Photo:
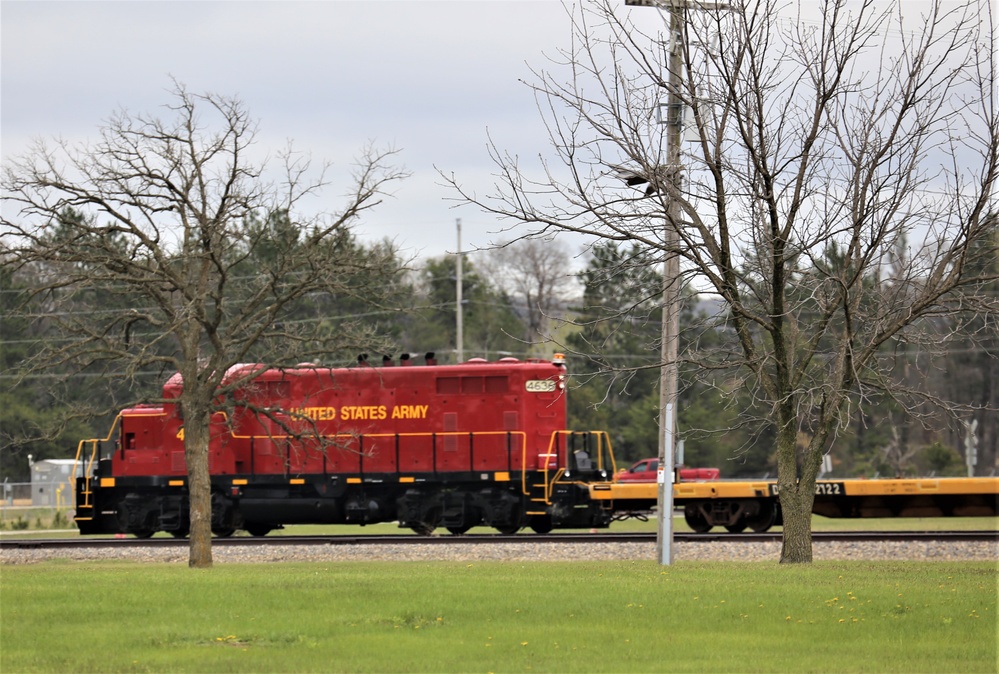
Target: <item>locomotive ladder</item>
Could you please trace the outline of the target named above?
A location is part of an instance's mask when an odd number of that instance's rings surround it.
[[[93,439],[81,440],[78,444],[77,452],[74,461],[73,470],[71,474],[78,484],[82,479],[82,488],[76,489],[75,512],[74,521],[87,521],[92,520],[94,515],[93,484],[94,463],[99,460],[99,451],[101,443],[110,441],[121,419],[120,412],[113,421],[107,436],[103,439]],[[78,467],[83,464],[82,476],[77,477]],[[85,447],[88,443],[90,447],[89,458],[85,454]],[[82,496],[82,502],[78,501]]]
[[[93,519],[94,506],[93,502],[92,475],[93,464],[96,458],[100,440],[91,439],[79,441],[72,474],[76,480],[82,480],[82,488],[76,489],[77,497],[74,520],[80,520],[85,521]],[[87,442],[91,445],[89,460],[84,455],[84,446]],[[83,475],[77,478],[77,468],[81,463],[81,457],[83,457]],[[79,501],[82,496],[82,502]]]
[[[528,507],[525,513],[528,516],[541,515],[545,515],[549,514],[547,508],[551,503],[549,496],[550,491],[545,472],[538,472],[537,477],[540,477],[540,482],[531,482],[528,498],[529,502]]]
[[[537,456],[543,461],[543,467],[533,471],[532,480],[528,486],[527,494],[528,498],[528,504],[524,515],[531,516],[545,516],[550,514],[548,508],[551,504],[551,498],[552,483],[562,471],[557,471],[556,475],[549,475],[549,466],[551,459],[558,459],[558,432],[554,432],[548,452]]]

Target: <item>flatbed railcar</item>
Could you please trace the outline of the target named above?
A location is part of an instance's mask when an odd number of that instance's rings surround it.
[[[851,518],[979,516],[995,517],[999,508],[999,477],[977,477],[971,478],[855,479],[817,481],[812,513],[832,518]],[[718,481],[680,482],[673,484],[674,507],[683,508],[686,523],[696,532],[707,532],[717,525],[735,533],[747,529],[762,532],[782,523],[778,487],[775,481],[722,480]],[[648,511],[656,507],[659,487],[656,482],[636,483],[619,483],[589,485],[592,500],[602,502],[620,518],[630,513]]]
[[[478,359],[456,365],[438,365],[430,353],[420,366],[407,356],[375,367],[362,358],[354,368],[301,367],[268,370],[258,365],[236,366],[227,373],[227,383],[247,379],[211,419],[209,456],[212,496],[212,531],[223,537],[242,529],[259,536],[288,524],[394,522],[425,535],[442,526],[456,535],[482,524],[510,534],[526,526],[541,534],[558,528],[607,528],[612,514],[603,502],[589,498],[589,484],[610,482],[616,469],[608,436],[600,431],[575,432],[566,429],[566,367],[561,356],[548,361],[505,358],[493,363]],[[77,453],[86,468],[76,484],[76,521],[82,534],[129,533],[143,538],[162,530],[179,537],[189,534],[189,504],[181,394],[184,384],[178,373],[163,385],[162,403],[123,409],[106,441],[84,440]]]

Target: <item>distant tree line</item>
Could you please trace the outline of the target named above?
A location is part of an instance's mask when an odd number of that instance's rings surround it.
[[[639,248],[604,243],[591,247],[579,277],[583,293],[571,292],[572,273],[563,247],[551,243],[521,242],[497,251],[482,251],[465,259],[462,272],[465,358],[547,357],[560,348],[569,354],[571,428],[610,430],[619,466],[656,454],[662,278]],[[973,316],[964,321],[945,317],[922,321],[917,328],[935,334],[944,348],[933,354],[886,344],[884,357],[895,359],[896,387],[919,399],[910,409],[888,395],[870,402],[841,427],[830,452],[835,476],[965,475],[966,420],[978,418],[978,474],[994,472],[999,416],[989,410],[999,399],[999,340]],[[33,286],[60,274],[56,266],[14,272],[6,265],[0,269],[0,353],[6,385],[2,388],[0,474],[13,482],[28,480],[27,454],[37,459],[73,457],[79,439],[104,436],[114,417],[109,410],[155,398],[170,372],[154,368],[124,376],[106,364],[65,379],[40,372],[18,374],[44,346],[71,339],[52,318],[56,314],[135,311],[134,298],[109,286],[103,293],[30,296]],[[756,477],[775,474],[774,428],[734,370],[702,370],[692,356],[733,347],[722,305],[691,291],[683,294],[681,351],[689,356],[680,368],[679,426],[687,465],[719,467],[724,477]],[[362,351],[375,361],[409,351],[415,357],[434,350],[441,362],[454,362],[456,349],[456,262],[451,254],[411,263],[406,272],[369,281],[382,284],[369,295],[381,304],[364,304],[356,298],[317,293],[299,299],[286,322],[324,323],[331,332],[347,321],[363,326],[363,333],[382,337],[339,354],[330,364],[351,364]],[[250,293],[255,269],[292,249],[299,238],[285,213],[249,214],[247,227],[259,235],[238,279]],[[560,260],[547,279],[538,279],[522,269],[512,283],[503,261],[519,252],[524,259],[542,245]],[[387,267],[407,268],[388,243],[365,245],[348,235],[338,243],[357,259],[385,257]],[[561,285],[565,287],[542,303],[528,301],[523,289]],[[259,344],[255,353],[280,352],[281,343]],[[168,351],[176,347],[168,337],[150,347]],[[85,216],[70,209],[61,216],[69,220]],[[128,330],[155,330],[154,326],[133,325]],[[505,269],[502,279],[492,270]]]
[[[999,416],[994,409],[999,402],[999,336],[985,328],[987,321],[970,307],[966,314],[929,317],[912,327],[939,343],[938,350],[913,350],[893,341],[882,347],[883,357],[893,361],[893,391],[866,400],[862,414],[855,399],[849,421],[841,426],[829,452],[835,476],[966,476],[965,447],[968,420],[977,419],[978,462],[975,474],[995,474]],[[612,429],[618,461],[624,463],[656,455],[662,279],[640,248],[605,243],[594,246],[582,276],[586,289],[574,320],[579,329],[566,339],[577,387],[569,398],[575,426]],[[725,477],[775,476],[774,427],[735,368],[706,370],[696,365],[710,354],[734,348],[735,335],[729,326],[724,305],[688,290],[682,299],[680,386],[678,408],[680,437],[684,440],[686,465],[719,467]],[[837,264],[837,250],[829,249],[825,262]],[[984,292],[999,294],[999,283],[992,281]],[[903,394],[909,405],[900,404],[898,396]]]

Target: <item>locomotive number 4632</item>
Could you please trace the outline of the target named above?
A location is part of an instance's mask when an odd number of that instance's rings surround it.
[[[843,482],[817,482],[815,485],[815,495],[829,496],[844,495],[846,490]],[[769,484],[770,496],[775,496],[779,495],[779,487],[777,483]]]
[[[554,392],[556,389],[556,382],[553,380],[528,380],[526,383],[526,391],[529,392],[541,393]]]

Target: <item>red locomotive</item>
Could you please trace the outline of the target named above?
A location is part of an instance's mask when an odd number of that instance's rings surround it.
[[[378,368],[361,359],[356,367],[331,369],[314,366],[263,370],[257,365],[236,366],[227,375],[229,381],[248,380],[212,418],[209,460],[212,485],[212,530],[218,535],[230,535],[241,528],[258,537],[289,523],[370,523],[392,521],[426,535],[440,525],[456,535],[482,524],[508,534],[526,526],[543,533],[556,528],[607,527],[612,510],[589,497],[589,483],[610,481],[616,468],[606,433],[566,431],[565,364],[558,354],[552,361],[505,358],[493,363],[478,358],[458,365],[438,365],[429,353],[423,366],[406,356],[397,364],[386,358]],[[121,411],[117,439],[107,447],[94,440],[84,476],[77,481],[77,521],[82,534],[127,532],[144,538],[160,530],[184,537],[189,529],[182,409],[177,402],[184,382],[176,374],[163,387],[163,404],[138,406]]]

